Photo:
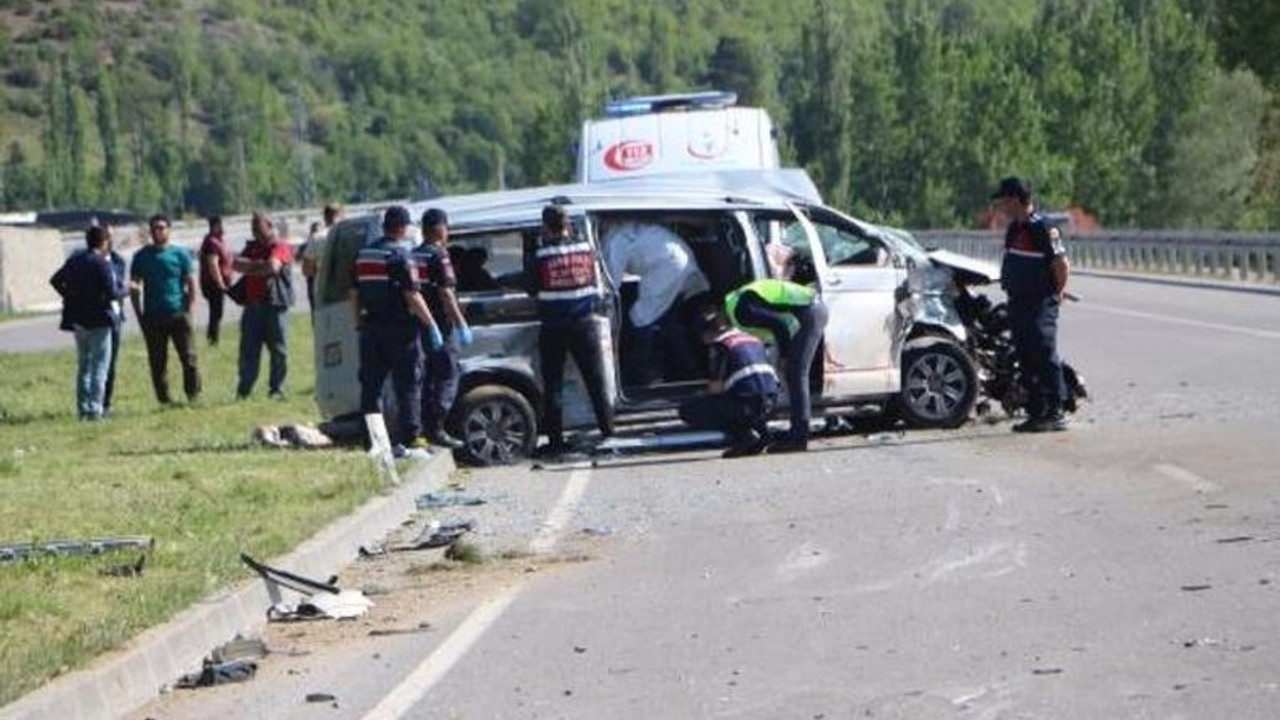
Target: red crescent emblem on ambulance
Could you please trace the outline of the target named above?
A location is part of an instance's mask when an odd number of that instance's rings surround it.
[[[613,171],[625,172],[638,170],[650,164],[654,158],[654,152],[653,145],[647,141],[627,140],[614,145],[606,150],[604,156],[604,164]]]

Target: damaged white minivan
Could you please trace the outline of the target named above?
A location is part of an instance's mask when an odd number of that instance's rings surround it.
[[[953,271],[996,277],[996,269],[953,255],[948,262],[934,260],[907,233],[862,222],[825,206],[803,170],[773,170],[656,177],[606,184],[560,186],[435,199],[409,208],[415,219],[429,206],[447,210],[451,224],[450,254],[475,342],[463,351],[461,388],[447,427],[465,443],[461,459],[477,465],[508,464],[530,457],[537,441],[543,388],[537,373],[537,320],[529,274],[543,206],[554,201],[566,207],[576,232],[601,248],[600,227],[618,222],[657,224],[682,238],[707,282],[699,303],[717,302],[742,284],[777,273],[778,250],[811,263],[819,293],[831,312],[823,346],[810,372],[815,416],[873,404],[892,410],[917,427],[955,427],[970,418],[980,381],[967,347],[967,330],[954,305]],[[350,301],[351,265],[360,247],[381,235],[379,213],[343,220],[332,231],[320,261],[316,292],[315,341],[318,404],[325,419],[358,418],[359,403],[357,335]],[[606,380],[620,428],[671,420],[681,399],[705,387],[706,367],[675,369],[660,347],[641,362],[650,370],[642,382],[628,375],[620,360],[629,350],[630,312],[640,278],[610,276],[601,260],[598,276],[604,298],[598,317],[607,367]],[[594,421],[584,386],[570,362],[564,396],[566,429],[592,427]],[[690,347],[667,347],[665,354],[706,356],[694,334],[667,340]]]

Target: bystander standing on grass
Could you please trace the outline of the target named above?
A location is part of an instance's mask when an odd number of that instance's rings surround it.
[[[245,301],[241,318],[241,328],[237,398],[244,399],[251,394],[259,373],[262,347],[266,347],[269,353],[269,396],[278,399],[283,396],[283,387],[287,374],[287,348],[286,315],[293,301],[291,278],[293,255],[289,245],[279,239],[270,220],[264,213],[254,212],[251,222],[253,237],[234,262],[234,269],[244,274]]]
[[[220,328],[225,306],[226,292],[231,281],[233,265],[233,256],[225,241],[222,217],[212,216],[208,218],[209,231],[204,238],[199,249],[199,261],[200,289],[209,306],[209,312],[206,336],[210,346],[217,346],[220,338]]]
[[[167,376],[168,344],[172,342],[182,367],[183,389],[189,402],[196,402],[202,390],[193,337],[192,303],[195,297],[194,261],[190,249],[170,243],[169,235],[171,223],[165,215],[157,214],[150,219],[149,226],[152,243],[135,253],[130,270],[130,297],[146,341],[151,378],[156,398],[161,404],[170,404],[172,400]]]
[[[76,401],[79,420],[94,421],[102,419],[104,412],[104,398],[111,357],[111,330],[117,320],[111,304],[121,298],[110,261],[109,235],[104,227],[90,227],[86,234],[87,249],[73,254],[51,278],[50,283],[64,300],[60,328],[74,333],[78,360],[76,375]]]

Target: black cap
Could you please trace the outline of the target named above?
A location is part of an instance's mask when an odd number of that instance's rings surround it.
[[[567,225],[567,212],[563,206],[555,204],[551,204],[544,207],[542,213],[542,223],[549,229],[557,232],[563,230]]]
[[[384,215],[383,224],[384,229],[408,226],[411,222],[411,218],[408,210],[402,206],[396,205],[387,209]]]
[[[437,208],[429,208],[422,214],[421,223],[424,228],[433,228],[440,225],[448,225],[448,218],[447,214],[443,209]]]
[[[991,195],[991,199],[999,199],[1007,197],[1015,197],[1023,201],[1028,200],[1031,196],[1031,189],[1029,184],[1019,177],[1014,176],[1010,176],[1002,179],[999,184],[997,191]]]

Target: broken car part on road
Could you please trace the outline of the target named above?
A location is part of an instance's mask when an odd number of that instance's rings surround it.
[[[351,619],[364,615],[373,604],[363,593],[357,590],[343,590],[336,585],[336,576],[325,583],[263,564],[242,553],[241,560],[263,578],[272,604],[267,611],[268,621],[289,621],[324,618],[337,619]],[[307,597],[304,601],[295,604],[285,603],[280,591],[282,586]]]

